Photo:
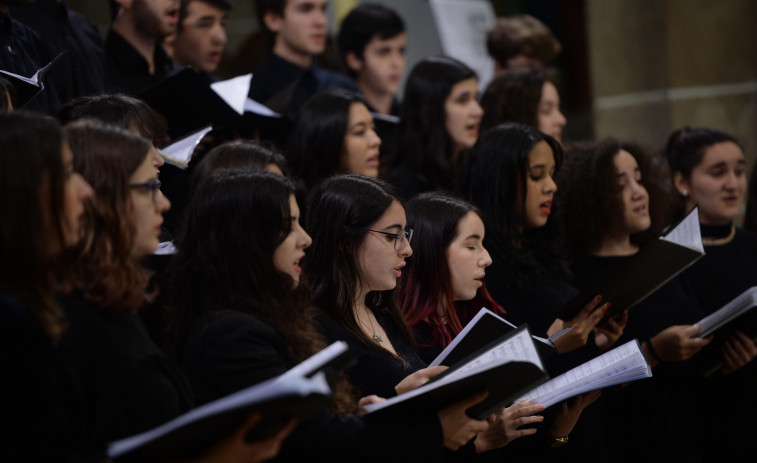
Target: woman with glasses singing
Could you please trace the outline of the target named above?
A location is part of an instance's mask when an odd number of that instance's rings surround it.
[[[189,207],[184,226],[178,237],[179,250],[171,269],[172,281],[171,316],[177,337],[173,345],[192,385],[196,400],[203,403],[281,374],[326,346],[309,315],[310,290],[300,265],[305,255],[309,259],[312,253],[311,238],[300,225],[295,186],[284,177],[267,172],[252,172],[239,169],[222,169],[210,175],[200,183]],[[435,415],[408,416],[401,420],[383,422],[353,415],[358,403],[345,387],[335,387],[335,405],[331,410],[324,407],[314,416],[301,422],[283,445],[278,461],[440,461],[444,446],[455,449],[468,434],[481,429],[463,413],[472,401],[458,403]],[[393,241],[387,245],[395,253]]]
[[[410,243],[413,231],[406,228],[405,208],[398,200],[395,190],[384,183],[364,176],[348,175],[329,179],[312,193],[307,223],[314,241],[313,249],[305,262],[305,268],[312,285],[314,302],[327,338],[347,340],[358,354],[358,363],[349,373],[350,381],[359,388],[362,395],[375,394],[384,398],[396,395],[395,386],[407,376],[427,366],[415,351],[410,331],[399,310],[392,300],[391,293],[406,264],[405,259],[413,255]]]
[[[359,389],[361,396],[393,397],[418,387],[441,372],[443,367],[428,368],[419,355],[409,327],[391,294],[412,252],[413,229],[407,229],[404,205],[400,202],[398,190],[384,181],[358,175],[347,175],[329,178],[313,192],[308,208],[307,225],[313,236],[313,246],[305,263],[305,270],[311,282],[317,321],[328,341],[347,341],[358,359],[347,371],[349,381]],[[489,423],[477,421],[480,433],[470,433],[461,443],[468,444],[459,451],[463,454],[478,453],[505,445],[504,420],[499,416]]]

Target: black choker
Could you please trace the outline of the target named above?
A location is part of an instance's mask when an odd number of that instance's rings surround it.
[[[717,226],[709,225],[700,225],[701,235],[703,238],[718,239],[727,237],[731,234],[732,230],[732,223],[728,223],[730,224]]]

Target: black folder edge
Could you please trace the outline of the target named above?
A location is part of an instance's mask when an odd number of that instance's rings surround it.
[[[314,415],[332,402],[332,395],[312,394],[302,395],[296,390],[267,401],[248,405],[210,415],[187,424],[127,452],[109,456],[119,462],[151,462],[180,461],[196,458],[209,450],[211,446],[240,426],[252,411],[261,411],[262,420],[248,434],[245,439],[251,441],[263,439],[276,433],[292,419],[302,420]],[[319,371],[323,373],[328,384],[332,389],[343,376],[343,370],[355,361],[354,351],[348,348],[323,363],[317,364],[310,370],[302,372],[302,376],[311,380]],[[280,376],[251,387],[255,387],[282,380],[288,373],[284,373]]]
[[[141,93],[137,96],[166,118],[168,125],[168,132],[172,139],[179,139],[200,129],[210,124],[214,127],[218,124],[227,125],[236,127],[242,124],[242,116],[237,112],[205,81],[192,68],[186,67]]]
[[[447,354],[440,364],[448,366],[464,359],[466,355],[461,353],[462,351],[473,353],[482,346],[482,341],[484,346],[504,340],[503,336],[507,335],[518,330],[518,329],[503,321],[494,313],[488,311],[483,313],[476,323],[466,334],[464,338],[460,339],[454,349]],[[547,344],[535,338],[534,342],[540,355],[542,362],[556,351],[553,344]],[[492,337],[492,331],[499,331],[501,326],[502,332]]]
[[[598,295],[602,295],[602,299],[596,307],[600,307],[606,302],[612,303],[606,314],[600,321],[599,325],[606,324],[610,318],[616,318],[625,310],[630,310],[687,268],[694,264],[704,254],[684,246],[661,239],[692,214],[698,214],[698,208],[694,207],[689,213],[669,227],[667,232],[662,234],[656,239],[648,243],[627,262],[590,285],[588,289],[583,291],[557,310],[555,317],[564,320],[570,320],[576,317],[580,311]],[[678,265],[670,266],[672,259],[661,260],[661,265],[651,269],[658,273],[663,273],[663,278],[656,278],[658,283],[640,295],[630,297],[627,291],[629,285],[622,283],[628,279],[635,276],[633,269],[638,266],[637,262],[642,261],[649,255],[655,255],[659,252],[670,254],[677,260],[689,260],[682,268]],[[631,303],[622,303],[623,299],[632,299]],[[666,269],[665,273],[660,271]]]
[[[493,412],[511,404],[513,400],[545,382],[549,379],[548,373],[531,362],[514,361],[495,366],[441,387],[375,411],[366,415],[375,419],[380,419],[426,412],[434,412],[483,390],[489,390],[487,398],[466,410],[469,417],[481,420],[485,419]],[[427,383],[430,384],[437,381],[494,347],[525,330],[533,343],[527,325],[522,326],[489,343],[450,367]],[[505,390],[503,386],[503,377],[509,377],[520,381],[520,386],[514,389]],[[541,356],[537,347],[537,355]]]
[[[34,100],[46,87],[43,79],[46,78],[48,71],[54,67],[56,62],[60,60],[69,50],[64,50],[57,55],[47,64],[35,72],[35,74],[26,78],[32,79],[36,76],[37,84],[28,82],[17,77],[18,74],[14,75],[10,71],[0,70],[0,76],[9,81],[14,87],[16,91],[16,105],[15,109],[22,109],[28,103]]]
[[[301,395],[296,391],[288,391],[282,395],[264,402],[243,406],[205,417],[174,430],[129,451],[116,455],[109,455],[117,462],[157,462],[190,460],[202,455],[211,449],[214,444],[233,433],[249,416],[254,411],[260,412],[262,416],[261,420],[244,439],[249,442],[259,440],[274,434],[292,419],[304,420],[330,404],[332,399],[330,395],[315,393]]]

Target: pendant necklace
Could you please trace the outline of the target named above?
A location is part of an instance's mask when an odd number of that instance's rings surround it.
[[[373,325],[371,320],[370,313],[368,317],[368,318],[371,329],[373,332],[372,338],[377,344],[381,344],[384,340],[378,334]]]

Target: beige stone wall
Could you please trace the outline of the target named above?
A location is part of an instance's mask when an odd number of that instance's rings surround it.
[[[597,138],[613,136],[623,139],[632,139],[658,147],[663,145],[671,131],[684,125],[714,127],[734,134],[746,142],[749,168],[757,157],[757,0],[726,0],[718,1],[696,0],[586,0],[586,8],[589,40],[590,74],[592,80],[594,133]]]

